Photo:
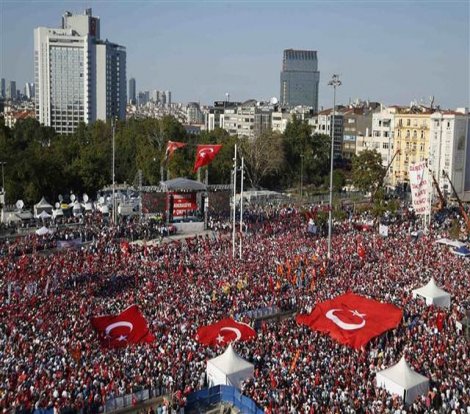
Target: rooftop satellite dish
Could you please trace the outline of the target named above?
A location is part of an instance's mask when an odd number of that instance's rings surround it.
[[[100,204],[104,204],[105,202],[105,200],[103,196],[101,196],[98,201],[99,201]]]
[[[270,104],[275,105],[278,103],[278,99],[276,97],[272,97],[270,100]]]
[[[62,203],[63,199],[64,199],[61,193],[60,195],[59,193],[58,198],[60,203]]]
[[[58,209],[59,209],[60,205],[60,203],[58,202],[55,203],[55,208]]]
[[[24,203],[23,200],[19,200],[16,202],[16,206],[18,210],[20,210],[24,207]]]
[[[76,196],[73,194],[71,194],[70,198],[73,203],[76,199]]]
[[[82,197],[84,202],[87,203],[89,199],[88,195],[85,193]]]

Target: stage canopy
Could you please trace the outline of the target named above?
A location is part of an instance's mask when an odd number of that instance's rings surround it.
[[[429,282],[424,286],[413,290],[412,293],[413,298],[416,298],[418,296],[425,298],[426,304],[431,305],[448,308],[450,304],[451,295],[442,289],[437,286],[433,278],[431,278]]]
[[[412,370],[407,363],[403,356],[400,361],[395,365],[377,373],[376,382],[377,380],[377,386],[384,388],[391,394],[398,394],[407,404],[411,404],[418,396],[426,393],[429,388],[429,382],[428,378]]]
[[[209,387],[217,385],[229,385],[240,389],[242,381],[253,377],[254,373],[254,365],[240,357],[233,349],[231,343],[224,353],[208,361],[206,371]]]
[[[197,181],[184,178],[177,178],[161,182],[162,189],[165,191],[205,191],[207,187],[204,183]]]

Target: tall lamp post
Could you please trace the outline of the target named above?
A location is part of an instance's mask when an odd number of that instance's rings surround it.
[[[333,74],[331,81],[327,82],[329,86],[333,86],[334,91],[333,108],[333,112],[331,130],[331,144],[330,167],[330,176],[329,199],[329,210],[328,233],[328,259],[332,258],[331,257],[331,247],[332,225],[332,218],[333,196],[333,181],[334,147],[334,140],[335,122],[336,100],[336,88],[342,84],[340,80],[338,74]]]
[[[4,161],[0,161],[1,168],[2,172],[2,192],[5,193],[5,188],[4,171],[4,167],[7,163]]]

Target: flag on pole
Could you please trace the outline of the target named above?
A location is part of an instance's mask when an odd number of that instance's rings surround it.
[[[197,145],[196,158],[193,171],[195,173],[200,168],[211,163],[220,150],[223,145]]]
[[[167,144],[167,148],[166,148],[164,161],[166,162],[170,160],[172,157],[175,150],[182,147],[186,146],[186,143],[170,141],[168,141]]]

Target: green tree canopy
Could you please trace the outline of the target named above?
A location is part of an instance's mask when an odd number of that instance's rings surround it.
[[[352,180],[355,187],[362,191],[370,191],[373,195],[381,184],[382,186],[383,178],[385,171],[385,167],[383,167],[381,155],[375,150],[364,150],[356,156],[353,156],[352,163]]]

